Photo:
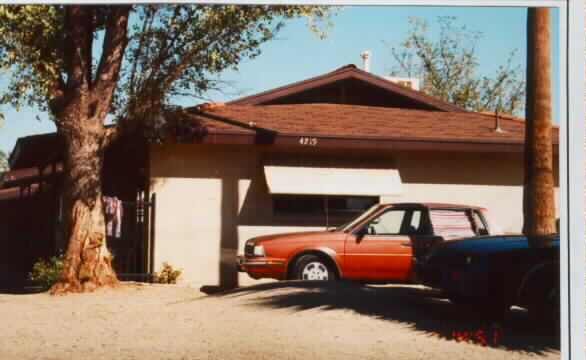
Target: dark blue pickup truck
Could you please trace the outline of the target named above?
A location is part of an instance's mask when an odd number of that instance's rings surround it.
[[[417,279],[421,284],[440,290],[455,304],[467,307],[474,307],[476,311],[492,316],[502,316],[514,305],[528,309],[531,315],[541,320],[559,322],[559,287],[559,235],[554,235],[529,239],[522,235],[484,236],[451,241],[443,243],[432,250],[415,265]]]

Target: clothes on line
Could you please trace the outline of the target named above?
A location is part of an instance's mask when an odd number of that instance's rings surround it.
[[[103,198],[105,215],[106,225],[106,235],[111,236],[116,238],[120,238],[121,234],[121,230],[123,211],[122,201],[116,197],[104,196]]]

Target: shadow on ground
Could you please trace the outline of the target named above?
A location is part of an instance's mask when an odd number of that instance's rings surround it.
[[[217,290],[208,294],[215,297],[229,298],[244,297],[244,304],[250,306],[301,311],[313,309],[324,311],[343,309],[379,319],[407,324],[414,330],[450,341],[457,341],[502,348],[510,350],[541,354],[547,351],[560,351],[559,331],[536,324],[529,319],[525,311],[515,307],[501,320],[497,322],[484,316],[482,309],[474,311],[466,311],[440,297],[438,293],[422,287],[404,286],[363,286],[350,282],[334,282],[288,281],[263,284],[226,291],[210,288],[201,288],[203,292]]]
[[[18,295],[19,294],[35,294],[44,292],[48,291],[48,288],[39,284],[39,283],[27,280],[16,279],[2,279],[0,282],[0,294]]]
[[[11,295],[19,295],[36,294],[46,292],[49,290],[45,287],[13,287],[11,288],[0,288],[0,294]]]

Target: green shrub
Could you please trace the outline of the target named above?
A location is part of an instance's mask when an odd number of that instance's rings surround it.
[[[62,252],[57,255],[51,257],[47,259],[40,259],[34,263],[32,272],[29,275],[29,279],[35,281],[39,282],[45,286],[49,287],[58,281],[61,275],[63,267],[64,261],[64,256]]]
[[[163,265],[163,269],[159,272],[153,274],[153,282],[157,283],[170,284],[176,284],[176,283],[182,272],[182,269],[175,269],[169,264],[166,261]]]

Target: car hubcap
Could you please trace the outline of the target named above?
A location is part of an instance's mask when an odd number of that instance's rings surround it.
[[[323,264],[319,262],[311,262],[304,267],[302,273],[302,280],[328,280],[328,271],[327,267]]]

